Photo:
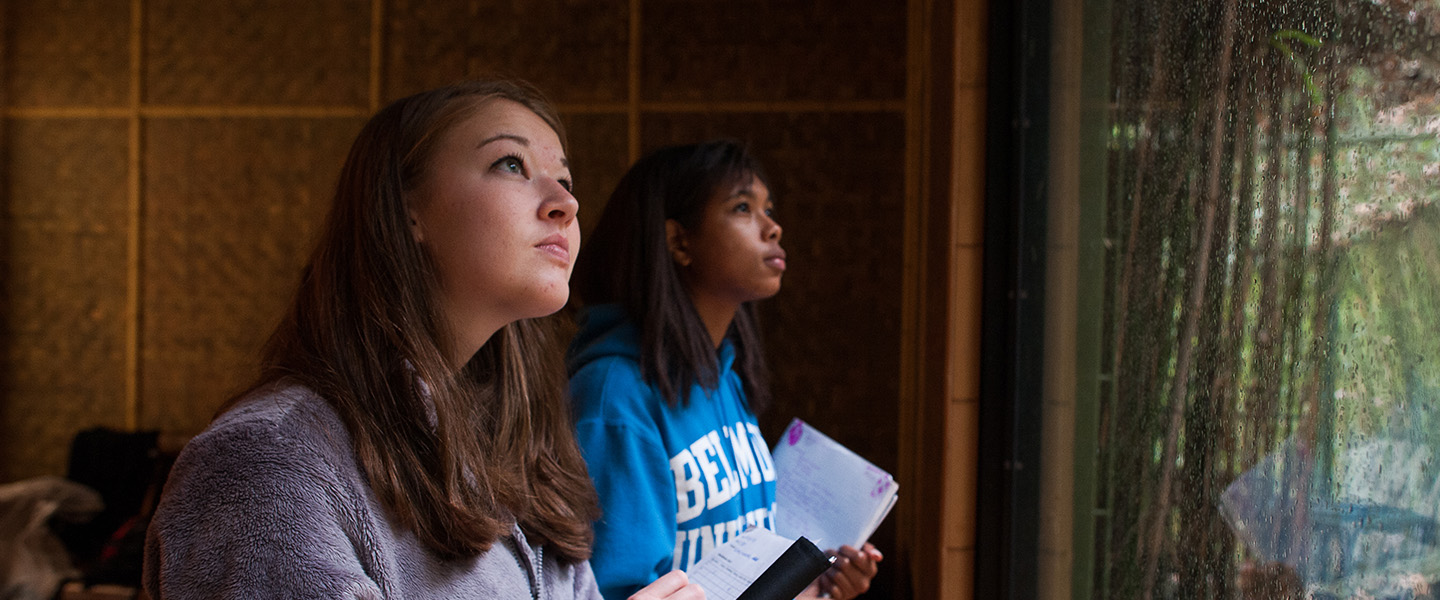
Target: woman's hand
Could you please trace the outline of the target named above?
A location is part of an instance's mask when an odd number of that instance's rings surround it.
[[[686,573],[680,570],[673,570],[631,596],[628,600],[704,600],[705,594],[702,588],[697,584],[689,582]]]
[[[849,600],[867,591],[873,578],[878,570],[878,564],[884,557],[872,544],[866,543],[860,551],[850,546],[843,546],[837,551],[832,551],[837,557],[831,567],[817,579],[820,596],[843,600]],[[817,587],[812,585],[807,591]]]

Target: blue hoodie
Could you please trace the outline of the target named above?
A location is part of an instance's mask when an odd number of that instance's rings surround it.
[[[579,443],[598,492],[603,515],[595,525],[596,538],[591,564],[603,595],[610,600],[623,599],[674,568],[687,569],[710,551],[753,524],[772,529],[775,491],[773,462],[754,415],[746,405],[741,378],[731,369],[736,353],[728,340],[718,349],[718,389],[708,390],[694,384],[685,393],[689,400],[670,407],[658,389],[643,380],[639,358],[640,331],[617,305],[600,305],[581,311],[580,330],[571,347],[568,366]]]

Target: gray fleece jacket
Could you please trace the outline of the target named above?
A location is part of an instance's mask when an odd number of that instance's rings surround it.
[[[178,598],[486,598],[600,599],[588,562],[565,565],[527,542],[518,527],[478,558],[443,561],[406,530],[393,526],[358,467],[346,427],[326,402],[304,387],[279,384],[261,389],[215,421],[185,447],[174,466],[146,536],[144,589],[155,600]]]

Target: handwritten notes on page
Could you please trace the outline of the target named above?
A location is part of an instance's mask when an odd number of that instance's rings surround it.
[[[707,599],[718,600],[788,600],[793,598],[830,565],[832,560],[805,538],[794,540],[784,538],[766,529],[757,527],[746,531],[707,555],[689,569],[688,574],[691,581],[698,584],[705,590]]]
[[[821,548],[835,549],[843,545],[860,548],[892,509],[898,497],[898,484],[891,475],[799,419],[794,419],[780,438],[772,454],[776,470],[776,530],[779,535],[789,538],[807,537]]]
[[[688,577],[705,589],[707,599],[735,600],[791,545],[791,540],[783,538],[765,529],[757,527],[745,532],[704,558],[689,570]]]

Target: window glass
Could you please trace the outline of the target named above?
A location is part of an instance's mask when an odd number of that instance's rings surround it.
[[[1107,95],[1105,199],[1086,205],[1104,211],[1105,280],[1101,316],[1099,420],[1093,435],[1095,507],[1086,515],[1095,541],[1087,575],[1093,598],[1415,598],[1440,596],[1440,4],[1433,0],[1112,0],[1105,47],[1086,49],[1111,56]]]

